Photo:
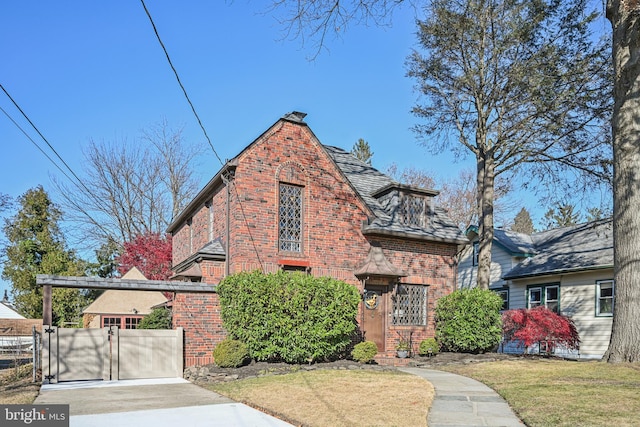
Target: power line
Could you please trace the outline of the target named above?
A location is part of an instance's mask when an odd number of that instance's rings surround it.
[[[15,107],[19,110],[22,115],[28,122],[32,127],[49,147],[58,158],[71,173],[79,183],[83,186],[85,186],[80,179],[71,168],[58,153],[55,149],[49,142],[35,125],[17,103],[11,96],[3,86],[4,85],[0,84],[0,88],[7,96],[11,101]],[[65,173],[65,176],[69,177]],[[88,191],[86,187],[84,188]]]
[[[50,162],[70,181],[73,181],[60,166],[45,152],[43,148],[39,146],[16,121],[0,106],[0,111],[2,111],[9,120],[23,133]]]
[[[224,165],[224,163],[216,151],[210,139],[194,106],[189,97],[185,88],[182,83],[177,71],[159,34],[155,24],[147,7],[144,0],[141,0],[142,5],[149,20],[152,26],[157,39],[159,42],[170,66],[185,97],[190,106],[193,113],[211,148],[221,165]]]
[[[38,149],[70,182],[77,186],[80,185],[87,191],[88,195],[94,198],[94,200],[99,200],[86,186],[82,180],[77,175],[49,142],[7,91],[1,83],[0,88],[3,91],[32,127],[45,142],[58,158],[75,178],[75,181],[58,165],[56,161],[49,156],[44,150],[1,106],[0,109],[5,115]],[[77,206],[78,210],[83,214],[97,227],[113,240],[116,241],[111,237],[111,233],[100,224],[85,210],[81,207]],[[118,246],[122,246],[119,242]]]

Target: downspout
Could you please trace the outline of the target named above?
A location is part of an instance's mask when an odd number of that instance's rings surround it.
[[[230,276],[230,210],[231,192],[230,185],[235,171],[227,167],[225,171],[222,172],[221,177],[226,188],[226,230],[225,234],[226,246],[225,250],[226,254],[225,259],[225,277]]]

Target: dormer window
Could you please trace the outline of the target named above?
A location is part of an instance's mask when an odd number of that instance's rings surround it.
[[[398,214],[400,222],[406,225],[414,227],[425,227],[427,222],[426,220],[427,216],[427,201],[422,197],[411,195],[405,195],[401,196],[398,210]]]

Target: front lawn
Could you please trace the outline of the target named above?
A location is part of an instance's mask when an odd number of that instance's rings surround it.
[[[611,364],[594,361],[571,361],[521,358],[523,359],[442,367],[446,370],[477,379],[491,387],[504,397],[521,419],[530,427],[543,426],[637,426],[640,422],[640,364]]]
[[[295,425],[316,426],[351,426],[355,427],[384,426],[426,426],[427,411],[433,399],[433,388],[430,383],[419,377],[399,372],[383,372],[368,370],[331,370],[300,371],[292,374],[267,376],[231,382],[204,385],[209,389],[279,417]]]

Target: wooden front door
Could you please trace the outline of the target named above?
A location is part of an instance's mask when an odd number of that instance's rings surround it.
[[[379,352],[385,352],[385,331],[386,295],[383,291],[383,287],[369,287],[365,289],[363,305],[363,331],[365,340],[372,341],[376,343]]]

